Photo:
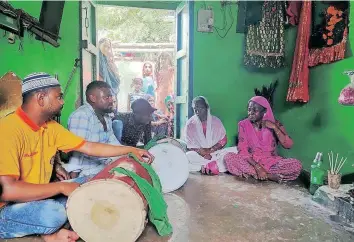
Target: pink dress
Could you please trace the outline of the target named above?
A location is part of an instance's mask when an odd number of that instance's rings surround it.
[[[295,159],[282,157],[277,154],[276,147],[278,142],[274,133],[269,128],[264,128],[257,130],[248,119],[245,119],[240,122],[238,126],[239,144],[238,142],[238,153],[229,153],[225,155],[224,160],[227,168],[230,173],[237,176],[243,176],[247,177],[250,175],[257,178],[257,173],[255,169],[247,160],[251,158],[265,169],[269,174],[276,174],[280,176],[281,180],[295,180],[300,174],[302,167],[301,162]],[[275,121],[269,103],[264,103],[264,99],[251,99],[267,109],[267,113],[262,120],[268,120],[276,123],[279,128],[286,134],[284,127],[279,122]],[[292,139],[287,135],[283,147],[289,149],[292,147],[293,143]]]

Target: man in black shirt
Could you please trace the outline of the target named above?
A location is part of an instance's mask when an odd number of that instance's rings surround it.
[[[131,106],[132,112],[124,113],[118,113],[114,119],[115,120],[120,120],[123,124],[123,130],[121,140],[121,144],[129,146],[136,146],[142,137],[145,145],[150,141],[152,135],[151,132],[152,128],[151,124],[152,118],[152,113],[156,111],[156,109],[152,107],[147,100],[143,99],[138,99],[133,102]]]

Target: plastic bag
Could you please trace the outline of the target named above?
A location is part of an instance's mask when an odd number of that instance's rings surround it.
[[[350,83],[344,88],[342,90],[340,93],[338,100],[339,103],[343,105],[354,105],[354,71],[347,71],[343,73],[347,75],[348,75],[350,79]]]

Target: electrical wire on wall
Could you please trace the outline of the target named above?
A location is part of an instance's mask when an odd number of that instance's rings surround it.
[[[231,4],[223,3],[223,1],[221,1],[221,10],[223,14],[223,27],[219,28],[215,26],[213,26],[213,28],[221,39],[222,37],[222,39],[226,37],[233,25],[235,19],[233,15],[232,10]],[[224,30],[225,30],[228,24],[227,22],[226,9],[228,6],[229,14],[229,15],[232,20],[231,24],[230,25],[226,31],[224,35],[222,35],[218,32]]]

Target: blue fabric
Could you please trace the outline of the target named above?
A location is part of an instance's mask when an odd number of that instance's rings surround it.
[[[103,80],[111,86],[112,91],[115,95],[115,97],[118,93],[119,92],[120,80],[114,73],[109,66],[108,61],[105,55],[100,51],[99,52],[99,71],[100,75],[103,79]]]
[[[67,221],[66,207],[67,197],[61,195],[54,198],[30,202],[24,203],[17,203],[9,204],[0,209],[0,239],[8,239],[22,237],[29,235],[40,234],[40,235],[51,234],[59,230]],[[67,182],[76,182],[82,184],[86,182],[90,177],[81,177],[75,179],[64,181]]]
[[[121,141],[122,134],[123,130],[123,122],[120,120],[114,120],[112,124],[113,131],[115,136],[120,143]]]

